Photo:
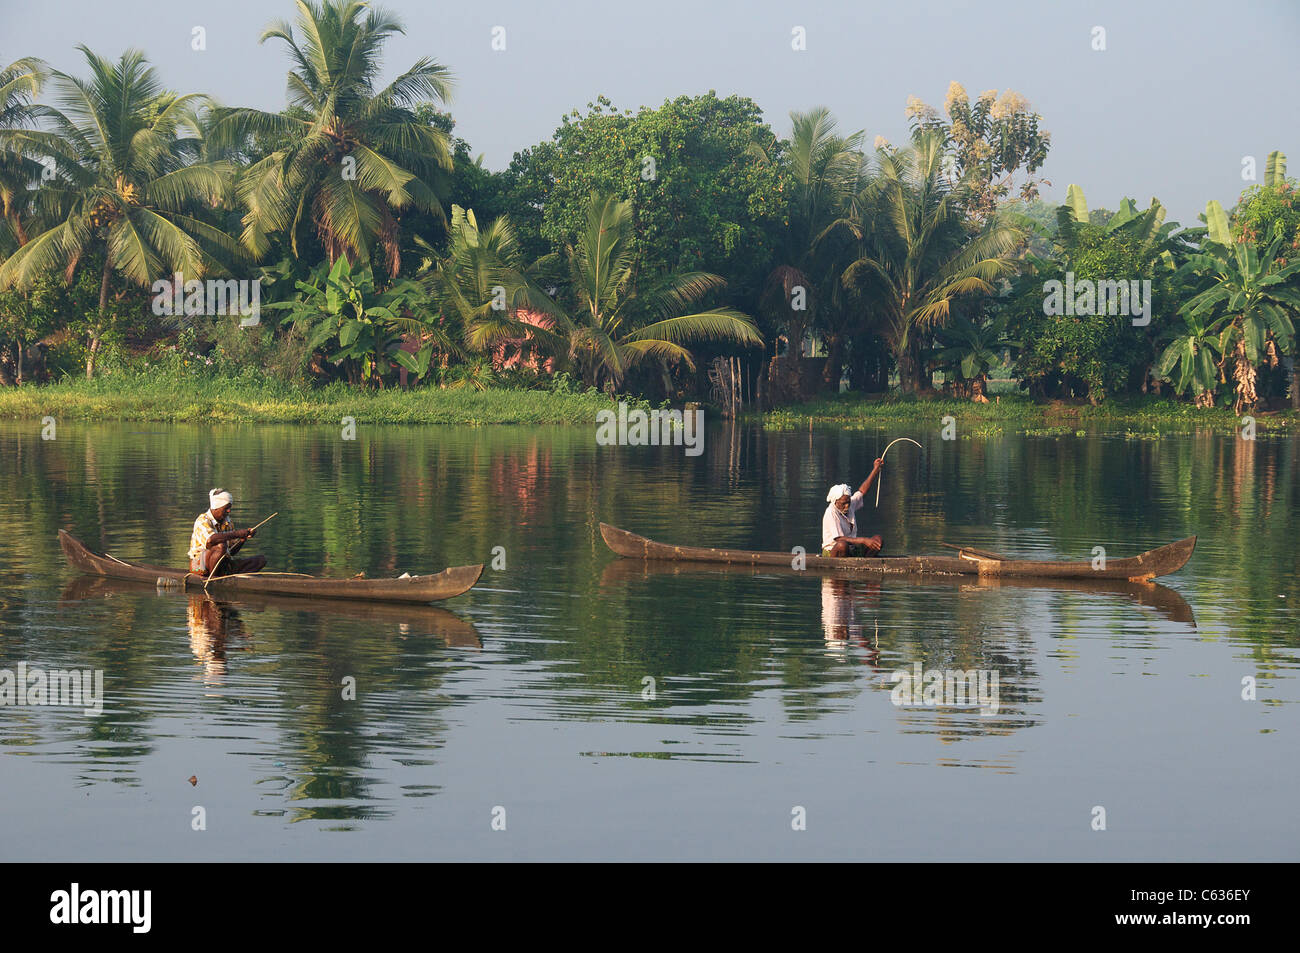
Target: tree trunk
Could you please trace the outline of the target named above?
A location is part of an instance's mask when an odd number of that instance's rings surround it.
[[[111,271],[110,257],[105,249],[105,261],[102,276],[99,301],[98,324],[91,329],[91,336],[86,365],[86,376],[88,380],[93,378],[97,353],[100,347],[102,334],[106,319],[107,305]]]
[[[1291,359],[1291,378],[1290,401],[1293,409],[1300,410],[1300,355],[1293,355]]]
[[[824,387],[830,394],[838,394],[843,370],[843,348],[841,335],[836,334],[829,336],[826,362],[823,367],[822,379]]]
[[[920,354],[920,345],[915,335],[911,335],[906,345],[900,349],[897,358],[900,388],[905,393],[919,394],[922,390],[929,389],[931,382],[929,376],[921,365]]]
[[[21,343],[16,341],[14,347],[15,349],[16,381],[17,386],[23,384],[23,347]]]

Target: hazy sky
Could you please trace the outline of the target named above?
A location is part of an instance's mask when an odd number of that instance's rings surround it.
[[[845,128],[902,142],[908,133],[903,107],[911,94],[941,108],[950,80],[959,80],[973,97],[984,89],[1012,87],[1028,99],[1052,135],[1045,196],[1058,201],[1071,181],[1082,185],[1091,207],[1115,207],[1126,194],[1145,206],[1154,194],[1171,208],[1170,218],[1190,225],[1211,197],[1230,205],[1243,187],[1242,157],[1255,155],[1261,179],[1266,152],[1280,147],[1300,173],[1300,99],[1297,95],[1300,0],[1144,0],[932,2],[717,0],[439,2],[392,0],[384,5],[403,19],[407,32],[386,47],[385,72],[389,78],[425,54],[451,67],[458,82],[451,109],[460,134],[492,169],[503,169],[515,152],[551,136],[563,114],[605,94],[620,108],[654,105],[681,94],[740,93],[755,100],[779,135],[789,134],[788,112],[825,104]],[[78,43],[115,57],[132,45],[145,51],[167,84],[183,92],[208,92],[223,102],[275,109],[283,105],[287,61],[280,43],[257,44],[268,21],[295,16],[291,0],[0,0],[0,61],[33,54],[73,74],[85,74]],[[191,50],[193,27],[206,28],[207,51]],[[791,50],[793,27],[806,28],[807,50]],[[505,27],[506,50],[492,50],[493,27]],[[1092,49],[1094,26],[1105,28],[1106,50]]]

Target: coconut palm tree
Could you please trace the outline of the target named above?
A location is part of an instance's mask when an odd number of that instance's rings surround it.
[[[920,360],[918,335],[946,323],[960,297],[993,294],[999,281],[1014,273],[1018,265],[1011,256],[1024,236],[1017,228],[997,218],[977,233],[970,233],[964,217],[965,186],[950,181],[943,171],[945,144],[941,133],[918,132],[911,147],[877,150],[879,171],[868,183],[856,201],[853,225],[862,242],[858,256],[842,273],[844,287],[864,296],[897,360],[902,389],[915,392],[928,386],[928,376]]]
[[[520,312],[547,313],[558,311],[552,299],[538,285],[525,261],[510,220],[502,215],[480,230],[474,212],[453,204],[447,251],[442,255],[417,236],[414,244],[426,252],[421,272],[431,300],[458,329],[465,349],[480,353],[504,341],[516,342],[520,348],[562,350],[562,339],[547,329],[521,320]]]
[[[400,266],[400,213],[414,208],[443,217],[435,186],[440,175],[453,168],[447,133],[415,118],[414,106],[430,100],[447,102],[451,86],[448,69],[424,57],[383,88],[376,89],[382,43],[403,30],[400,21],[367,3],[348,0],[298,1],[297,33],[288,22],[275,22],[262,33],[261,42],[274,39],[285,43],[294,67],[288,74],[289,110],[277,114],[244,107],[222,113],[212,135],[222,148],[242,149],[255,135],[280,144],[273,152],[254,161],[239,178],[238,195],[246,208],[242,241],[259,258],[268,251],[271,233],[286,232],[295,257],[302,257],[304,240],[313,229],[331,263],[341,255],[368,260],[372,247],[379,245],[389,275],[397,276]]]
[[[769,274],[762,293],[761,308],[775,327],[784,329],[789,345],[785,389],[798,388],[797,360],[804,335],[811,327],[824,326],[832,332],[832,352],[837,353],[839,323],[830,312],[843,306],[838,278],[844,263],[835,261],[837,249],[830,238],[849,213],[864,170],[861,131],[842,136],[837,131],[837,122],[826,108],[820,107],[804,113],[791,112],[792,133],[778,154],[776,143],[751,145],[751,152],[763,162],[781,161],[789,170],[793,185],[788,201],[789,219],[776,254],[777,264]]]
[[[725,286],[724,280],[713,274],[694,272],[665,276],[643,288],[633,282],[632,205],[609,195],[592,194],[586,228],[578,235],[576,244],[565,248],[572,308],[566,309],[553,302],[547,309],[567,331],[567,357],[591,385],[617,386],[631,368],[650,359],[665,364],[679,361],[694,369],[692,354],[682,345],[697,340],[731,341],[743,345],[762,344],[762,337],[747,316],[731,308],[690,311],[703,297]]]
[[[48,77],[48,70],[42,61],[28,56],[0,68],[0,257],[7,256],[13,249],[27,242],[33,186],[40,178],[44,168],[36,159],[23,155],[15,145],[5,140],[4,133],[10,130],[24,130],[36,127],[45,108],[34,103]]]
[[[62,109],[48,111],[49,130],[5,130],[2,142],[30,159],[42,154],[50,159],[58,174],[39,191],[56,214],[0,267],[0,287],[28,288],[39,276],[62,270],[69,280],[86,258],[102,260],[97,321],[90,328],[86,373],[91,378],[107,318],[111,282],[115,275],[127,284],[146,287],[179,271],[188,279],[224,271],[241,254],[237,242],[202,218],[228,195],[228,170],[223,164],[197,161],[202,151],[200,111],[209,103],[203,95],[179,95],[163,88],[141,52],[129,49],[115,64],[80,45],[92,75],[85,80],[57,71],[50,73]]]

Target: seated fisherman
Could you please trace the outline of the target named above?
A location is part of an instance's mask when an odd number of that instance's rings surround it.
[[[232,495],[224,489],[216,488],[209,492],[210,508],[196,518],[192,532],[189,554],[191,572],[207,577],[215,572],[219,575],[256,572],[264,568],[267,562],[266,557],[261,555],[243,559],[233,559],[234,554],[242,547],[243,542],[255,535],[256,529],[235,530],[229,518],[233,503]]]
[[[883,460],[878,458],[874,462],[873,469],[856,493],[851,493],[851,488],[846,484],[840,484],[831,488],[827,495],[828,506],[823,517],[822,547],[820,555],[839,557],[862,557],[879,555],[882,547],[882,538],[878,535],[867,537],[858,536],[859,529],[856,520],[856,513],[862,506],[866,493],[875,481],[883,466]]]

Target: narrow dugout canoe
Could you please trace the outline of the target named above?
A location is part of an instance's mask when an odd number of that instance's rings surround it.
[[[988,558],[964,551],[955,556],[913,556],[870,558],[836,558],[810,554],[803,557],[806,570],[846,571],[858,574],[923,574],[988,577],[1019,577],[1049,579],[1118,579],[1140,582],[1175,572],[1184,566],[1193,552],[1197,538],[1193,536],[1129,558],[1105,560],[1105,568],[1094,569],[1091,561],[1042,561]],[[794,556],[788,552],[761,552],[682,546],[660,543],[600,522],[601,535],[611,550],[621,556],[636,559],[712,563],[751,566],[791,567]]]
[[[66,558],[72,567],[88,574],[122,579],[156,582],[160,579],[187,589],[205,589],[212,595],[231,593],[263,593],[297,597],[411,603],[425,603],[447,599],[464,593],[474,586],[482,573],[482,565],[451,567],[437,574],[400,579],[331,579],[293,573],[264,572],[219,576],[208,580],[185,570],[133,564],[92,552],[80,540],[63,530],[59,530],[59,541]]]

